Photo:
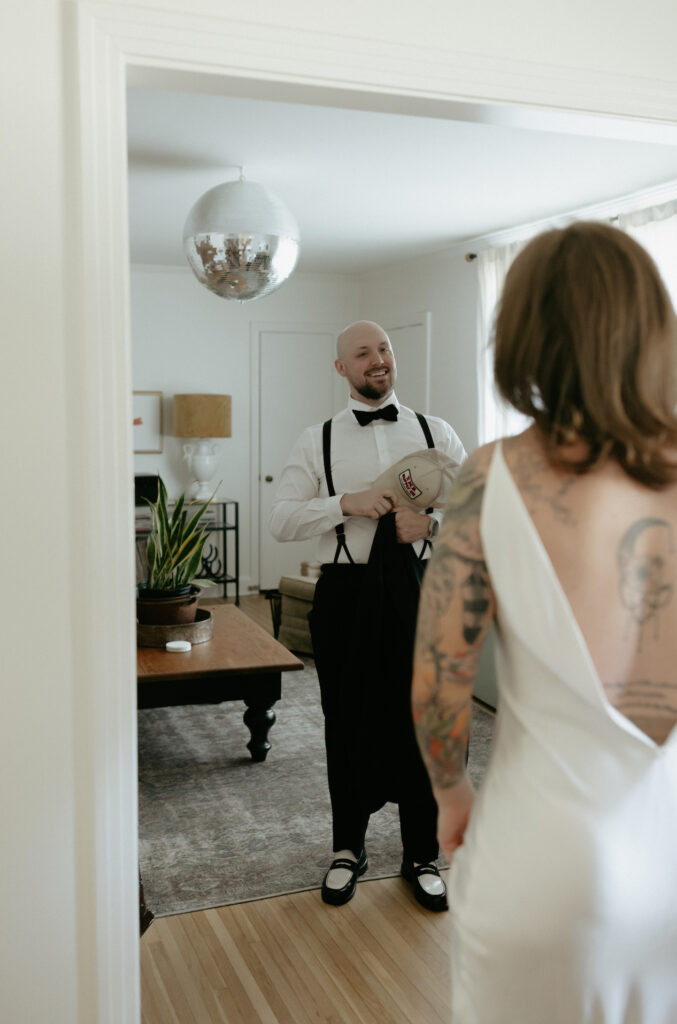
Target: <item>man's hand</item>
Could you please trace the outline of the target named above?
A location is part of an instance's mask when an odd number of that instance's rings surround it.
[[[396,496],[391,490],[380,488],[372,488],[361,492],[347,493],[342,496],[340,503],[341,509],[345,515],[358,516],[363,516],[373,519],[378,519],[384,515],[396,506]]]
[[[442,790],[435,788],[434,794],[438,805],[438,815],[437,836],[440,847],[447,860],[451,863],[454,851],[463,843],[463,839],[475,798],[475,790],[468,776],[464,774],[458,783]]]
[[[420,513],[410,508],[401,507],[396,509],[396,535],[399,543],[412,543],[425,538],[429,535],[431,517]]]

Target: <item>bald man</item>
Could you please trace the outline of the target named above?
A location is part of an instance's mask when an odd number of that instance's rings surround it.
[[[270,516],[270,531],[279,542],[316,538],[322,570],[309,618],[324,714],[328,780],[332,811],[333,859],[322,883],[323,902],[339,907],[354,896],[358,877],[368,869],[365,842],[369,816],[389,801],[398,803],[403,850],[401,872],[419,903],[430,911],[447,909],[446,888],[435,863],[439,855],[436,833],[437,809],[414,736],[410,711],[411,666],[420,581],[442,513],[402,506],[393,490],[372,483],[403,456],[433,446],[460,465],[467,456],[459,439],[448,423],[435,417],[423,417],[399,403],[394,391],[397,373],[394,353],[386,331],[373,321],[357,321],[338,335],[335,369],[349,387],[348,407],[327,422],[307,428],[296,442],[280,480]]]

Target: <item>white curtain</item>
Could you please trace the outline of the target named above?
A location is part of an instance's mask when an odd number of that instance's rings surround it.
[[[633,213],[620,215],[618,219],[618,225],[638,241],[650,254],[656,263],[673,303],[677,308],[677,200],[655,207],[650,207]]]
[[[479,443],[484,444],[501,437],[519,433],[532,422],[503,401],[496,391],[493,368],[493,331],[498,302],[509,267],[528,239],[501,247],[484,250],[477,255],[477,266],[479,278],[479,295],[477,333],[479,429]]]
[[[499,248],[488,249],[478,254],[479,296],[477,332],[478,383],[479,395],[479,440],[481,445],[500,437],[520,433],[531,421],[504,402],[497,393],[494,382],[492,337],[497,306],[508,270],[515,257],[529,239],[524,239]],[[677,200],[659,206],[649,207],[632,213],[619,215],[617,219],[618,226],[633,236],[650,254],[656,263],[675,307],[677,308]]]

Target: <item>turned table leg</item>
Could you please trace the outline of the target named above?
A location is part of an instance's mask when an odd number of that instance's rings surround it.
[[[244,722],[250,732],[251,738],[247,745],[253,761],[260,762],[264,761],[271,746],[267,739],[270,728],[276,722],[276,715],[269,703],[263,705],[258,699],[251,700],[245,699],[247,709],[244,714]]]
[[[250,732],[251,738],[247,745],[253,761],[260,762],[265,760],[271,745],[268,741],[268,734],[271,727],[276,722],[276,716],[272,708],[275,703],[281,696],[281,673],[276,672],[256,676],[256,685],[251,687],[251,692],[245,694],[243,698],[247,708],[244,714],[244,722]]]

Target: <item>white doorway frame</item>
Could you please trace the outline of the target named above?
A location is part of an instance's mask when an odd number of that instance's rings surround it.
[[[677,130],[677,92],[671,83],[427,48],[189,13],[163,10],[131,3],[75,2],[66,4],[66,61],[73,78],[64,84],[67,156],[64,218],[74,282],[65,301],[72,326],[67,393],[72,411],[69,441],[74,473],[87,482],[72,528],[72,543],[80,558],[79,575],[85,582],[77,608],[79,645],[73,673],[77,714],[74,719],[77,807],[81,827],[80,882],[95,904],[80,907],[79,969],[97,973],[97,1024],[137,1024],[139,1017],[135,722],[135,631],[133,610],[131,393],[125,88],[128,71],[135,70],[135,82],[196,89],[202,80],[217,88],[219,77],[253,83],[264,99],[282,96],[313,103],[354,105],[366,109],[433,116],[480,117],[488,106],[536,108],[583,113],[637,121],[637,138],[645,138],[649,121],[672,142]]]

